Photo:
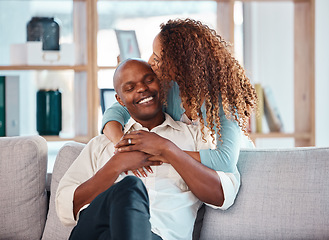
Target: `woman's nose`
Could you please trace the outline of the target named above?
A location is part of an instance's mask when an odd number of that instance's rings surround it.
[[[149,59],[148,62],[149,65],[153,66],[154,65],[153,54],[152,54]]]

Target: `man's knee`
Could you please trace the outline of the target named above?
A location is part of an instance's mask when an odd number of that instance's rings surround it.
[[[111,200],[112,210],[114,212],[118,212],[122,214],[122,212],[126,212],[126,214],[134,214],[134,209],[138,212],[144,212],[146,217],[148,216],[149,212],[149,202],[148,193],[142,181],[138,178],[134,176],[127,176],[122,180],[115,185],[116,189],[113,191]]]
[[[144,184],[140,179],[134,176],[127,176],[119,182],[115,184],[99,195],[97,196],[95,200],[97,199],[107,202],[107,203],[119,201],[120,202],[125,201],[131,199],[136,199],[134,200],[140,199],[147,202],[148,204],[148,194]]]
[[[125,178],[118,183],[119,184],[123,187],[130,188],[140,189],[143,190],[145,189],[146,190],[144,183],[137,177],[133,176],[126,176]]]
[[[118,192],[122,193],[118,195],[126,195],[124,196],[128,198],[131,197],[141,197],[148,200],[148,194],[144,184],[138,177],[132,176],[126,176],[125,178],[115,185],[117,185],[116,194],[118,194]]]

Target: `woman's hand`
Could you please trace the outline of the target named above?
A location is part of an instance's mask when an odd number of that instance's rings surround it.
[[[148,171],[146,172],[153,173],[153,171],[151,167],[152,166],[146,166],[143,168],[139,168],[135,170],[132,170],[132,173],[137,177],[146,177],[148,176],[144,169],[145,169]],[[156,165],[160,165],[163,163],[160,161],[157,161],[159,164]],[[128,171],[124,172],[127,174],[128,174]]]

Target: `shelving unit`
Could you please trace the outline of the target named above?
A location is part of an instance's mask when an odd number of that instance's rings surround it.
[[[72,70],[75,74],[75,93],[77,96],[75,102],[75,124],[76,128],[74,137],[70,138],[64,138],[53,136],[45,136],[48,141],[63,141],[72,140],[80,142],[86,142],[98,134],[98,127],[99,91],[97,85],[98,71],[105,70],[115,69],[116,66],[101,67],[97,65],[97,43],[98,23],[97,0],[73,0],[73,25],[74,41],[76,44],[76,56],[77,62],[75,66],[0,66],[0,71],[12,71],[31,70],[35,71],[44,70]],[[250,134],[253,140],[260,138],[295,138],[295,146],[311,146],[315,144],[315,104],[314,95],[315,87],[314,78],[315,74],[314,65],[314,30],[315,0],[280,0],[294,3],[294,82],[295,104],[294,108],[295,122],[295,129],[293,133]],[[234,3],[238,0],[217,0],[217,26],[223,37],[233,43],[234,39]],[[242,0],[242,2],[274,2],[277,0]],[[87,118],[86,124],[81,125],[78,120]]]
[[[49,65],[45,66],[27,65],[6,65],[0,66],[0,71],[41,71],[45,70],[56,71],[65,71],[67,70],[74,71],[74,95],[76,95],[74,102],[74,107],[75,111],[74,116],[75,120],[74,125],[75,128],[73,137],[48,136],[44,136],[47,141],[76,141],[85,143],[98,134],[97,123],[98,117],[99,95],[97,85],[97,73],[98,69],[97,64],[97,11],[96,7],[97,1],[91,0],[73,0],[73,10],[72,14],[73,24],[73,31],[74,41],[76,48],[76,65],[72,66],[61,66]]]
[[[12,65],[8,66],[0,66],[0,71],[2,70],[7,71],[7,70],[11,71],[11,70],[15,71],[26,70],[37,70],[35,71],[42,70],[72,70],[76,72],[82,72],[87,70],[87,66],[85,65],[67,66],[49,66],[41,65],[43,66],[33,65],[34,66],[28,65]]]
[[[294,103],[295,101],[294,110],[295,121],[294,123],[295,129],[293,133],[272,133],[264,134],[252,133],[250,137],[254,140],[261,138],[294,138],[295,142],[295,146],[315,146],[315,70],[314,62],[315,50],[315,0],[279,0],[282,2],[292,2],[294,5]],[[235,0],[224,0],[222,1],[218,1],[218,29],[226,39],[227,39],[234,44],[234,21],[233,16]],[[276,2],[276,0],[238,0],[244,2]]]

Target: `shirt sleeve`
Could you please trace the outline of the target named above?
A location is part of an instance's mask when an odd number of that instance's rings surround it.
[[[232,173],[225,173],[220,171],[216,171],[220,179],[224,195],[224,202],[222,206],[217,206],[205,203],[206,205],[212,207],[210,208],[225,210],[227,209],[234,204],[235,199],[240,187],[240,175],[238,171],[237,170],[234,174]]]
[[[240,186],[240,175],[236,165],[233,167],[231,172],[217,171],[215,172],[217,173],[220,180],[223,192],[224,197],[224,201],[221,207],[209,204],[205,204],[213,208],[218,209],[225,210],[232,206],[234,202]],[[197,148],[200,152],[207,148],[209,148],[205,151],[218,151],[216,146],[216,150],[211,148],[215,148],[215,144],[211,143],[212,138],[210,137],[209,132],[205,132],[206,136],[206,142],[202,140],[202,137],[201,132],[199,128],[201,126],[198,126],[198,131],[194,131],[196,132],[195,136],[195,140]],[[217,155],[215,161],[219,161],[219,157]],[[210,168],[212,167],[207,166]]]
[[[119,122],[122,126],[123,128],[130,118],[130,115],[127,109],[121,105],[117,102],[115,102],[112,106],[105,111],[102,120],[102,124],[101,133],[103,133],[103,130],[107,122],[111,121],[115,121]]]
[[[73,212],[73,201],[74,193],[77,187],[83,183],[93,176],[95,171],[95,164],[92,159],[94,159],[92,149],[96,147],[93,140],[91,140],[82,151],[76,160],[72,164],[62,178],[59,183],[55,199],[55,205],[57,214],[61,222],[66,226],[74,226],[76,223]]]

